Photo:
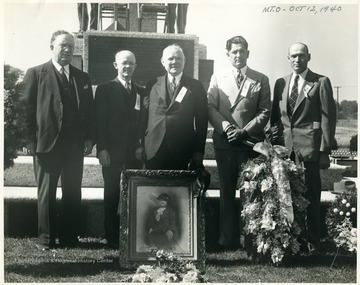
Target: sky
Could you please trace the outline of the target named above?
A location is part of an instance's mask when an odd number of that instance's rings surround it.
[[[339,101],[346,100],[357,100],[358,90],[358,17],[359,9],[357,1],[338,1],[346,4],[337,5],[335,1],[306,1],[314,4],[305,4],[301,1],[292,1],[299,4],[282,4],[290,1],[228,1],[198,0],[189,2],[186,33],[195,35],[199,38],[199,42],[207,47],[207,58],[214,60],[215,72],[225,68],[229,65],[225,52],[225,43],[228,38],[237,35],[245,36],[249,44],[250,55],[248,61],[248,66],[267,75],[272,89],[276,79],[292,72],[287,57],[288,47],[294,42],[300,41],[307,44],[312,57],[308,67],[312,70],[329,77],[334,88],[334,97],[339,96]],[[4,49],[3,54],[5,63],[19,68],[25,71],[29,67],[43,63],[50,59],[49,39],[52,32],[58,29],[64,29],[74,33],[79,29],[75,2],[64,0],[60,2],[53,1],[19,0],[3,0],[4,24],[3,35]]]

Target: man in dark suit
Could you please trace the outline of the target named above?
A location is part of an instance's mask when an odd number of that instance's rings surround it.
[[[93,100],[91,83],[87,74],[69,64],[72,58],[74,47],[74,39],[70,33],[61,30],[53,33],[50,43],[52,58],[49,62],[29,69],[26,73],[24,79],[24,95],[27,105],[26,113],[27,149],[28,153],[34,156],[34,162],[35,174],[38,186],[38,228],[39,240],[38,247],[44,250],[55,245],[56,233],[56,194],[58,179],[61,174],[62,194],[62,209],[60,233],[60,244],[66,246],[75,246],[77,242],[81,202],[81,187],[84,155],[91,154],[94,142]]]
[[[298,163],[303,163],[305,170],[305,178],[307,189],[306,196],[310,203],[307,209],[307,234],[309,253],[318,252],[320,241],[320,206],[321,186],[320,169],[327,169],[330,165],[329,155],[335,141],[336,109],[331,83],[328,77],[314,73],[307,67],[311,57],[307,46],[302,43],[295,43],[288,49],[288,57],[293,73],[276,81],[274,89],[274,98],[270,125],[283,128],[285,146],[289,149],[291,157]]]
[[[119,75],[114,79],[98,86],[96,92],[95,98],[96,108],[97,152],[98,160],[102,166],[102,170],[104,181],[104,196],[105,226],[106,238],[109,246],[118,248],[119,240],[119,218],[117,214],[120,191],[120,178],[121,170],[128,169],[141,168],[142,162],[136,159],[136,150],[140,145],[140,120],[143,109],[143,102],[144,88],[134,83],[131,79],[136,67],[136,61],[135,56],[131,51],[123,50],[116,53],[115,58],[114,66]]]
[[[145,152],[147,161],[145,166],[149,169],[163,169],[184,170],[188,169],[188,164],[195,169],[202,166],[207,130],[207,100],[205,90],[200,82],[183,74],[183,70],[185,63],[185,57],[183,51],[180,46],[173,44],[164,49],[161,62],[167,72],[167,74],[149,82],[147,86],[147,94],[149,94],[149,103],[147,121],[147,129],[145,135]]]
[[[225,70],[212,75],[208,93],[208,99],[209,121],[214,128],[213,139],[215,151],[215,156],[218,168],[220,183],[220,228],[219,245],[226,247],[237,247],[239,243],[239,236],[242,230],[237,221],[239,217],[235,210],[235,194],[239,172],[242,164],[255,155],[252,147],[243,143],[249,140],[256,142],[264,140],[264,128],[268,122],[271,106],[269,80],[265,75],[246,66],[249,53],[247,41],[241,36],[237,36],[228,40],[226,44],[227,54],[231,66]]]

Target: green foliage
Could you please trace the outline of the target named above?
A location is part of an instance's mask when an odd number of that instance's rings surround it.
[[[357,101],[354,101],[342,100],[338,106],[338,119],[357,119],[357,115],[358,109]]]
[[[19,83],[23,75],[23,71],[6,64],[4,66],[4,169],[8,168],[14,165],[14,160],[17,156],[17,152],[24,145],[24,116],[23,118],[24,110],[24,103],[21,99],[20,85]]]
[[[358,137],[357,133],[356,135],[353,135],[350,140],[350,151],[357,151],[357,147],[358,143],[357,144]]]

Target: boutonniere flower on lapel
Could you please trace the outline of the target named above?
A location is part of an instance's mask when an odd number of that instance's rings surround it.
[[[303,89],[305,97],[307,98],[308,96],[308,94],[310,90],[312,87],[311,85],[306,84]]]
[[[88,86],[90,85],[86,84],[83,89],[88,89],[90,87]]]

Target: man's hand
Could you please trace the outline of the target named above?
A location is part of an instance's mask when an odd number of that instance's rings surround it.
[[[94,145],[93,141],[89,140],[86,140],[85,142],[84,155],[86,156],[92,153],[92,150]]]
[[[319,161],[320,169],[328,169],[330,166],[330,159],[328,154],[324,152],[320,152],[320,156]]]
[[[234,142],[240,143],[246,136],[246,131],[243,129],[238,128],[233,126],[233,127],[228,128],[226,132],[227,137],[229,142],[232,143],[236,143]]]
[[[99,162],[102,166],[107,167],[111,166],[110,165],[110,157],[109,152],[105,149],[101,151],[100,151],[98,156]]]
[[[144,147],[138,147],[135,151],[135,156],[137,160],[141,161],[145,160],[145,154]]]
[[[169,229],[166,233],[166,235],[169,241],[170,240],[172,239],[174,235],[172,231],[170,230]]]
[[[27,146],[23,148],[23,152],[29,155],[33,155],[31,156],[35,155],[36,149],[36,143],[34,142],[30,142],[25,145]]]
[[[197,152],[196,151],[193,155],[193,157],[191,159],[189,166],[188,165],[189,170],[195,170],[202,169],[203,167],[203,157],[204,157],[203,153]]]

